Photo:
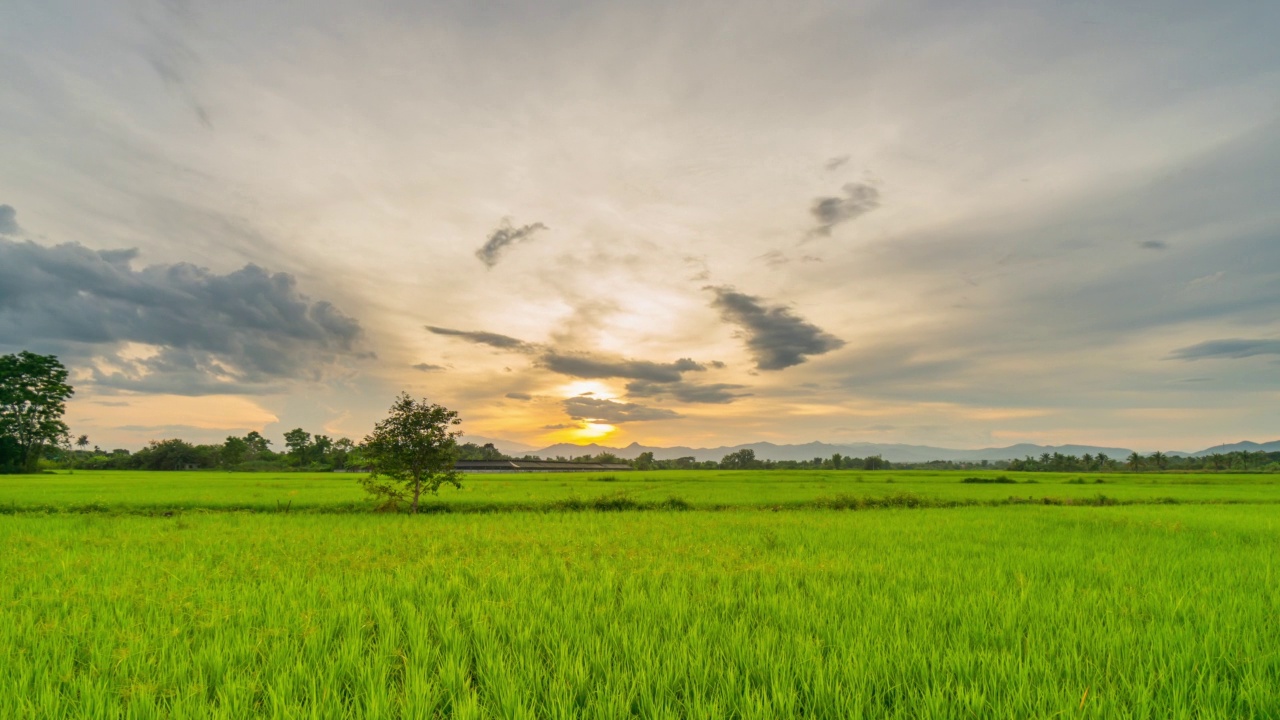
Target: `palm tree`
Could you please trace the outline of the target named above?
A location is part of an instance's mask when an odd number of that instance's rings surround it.
[[[1167,458],[1161,451],[1155,451],[1149,457],[1158,470],[1163,470],[1167,465]]]
[[[76,441],[76,445],[82,450],[87,447],[90,443],[87,435],[82,434],[78,437]]]
[[[1140,469],[1143,464],[1143,457],[1135,451],[1128,457],[1127,462],[1129,469],[1134,470]]]

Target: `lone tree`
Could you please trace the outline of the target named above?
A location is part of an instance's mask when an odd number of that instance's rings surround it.
[[[29,472],[34,471],[44,445],[56,446],[68,441],[69,427],[62,421],[66,400],[75,392],[67,382],[68,372],[54,355],[40,355],[24,351],[18,354],[0,355],[0,469],[8,468]]]
[[[415,401],[406,393],[401,393],[391,407],[388,418],[376,424],[373,432],[364,439],[361,455],[370,464],[371,474],[359,481],[365,490],[382,501],[379,509],[391,509],[409,501],[413,514],[418,512],[420,498],[423,492],[437,493],[441,485],[448,483],[460,489],[459,476],[454,467],[459,451],[456,439],[463,433],[450,429],[462,423],[457,413],[427,400]]]

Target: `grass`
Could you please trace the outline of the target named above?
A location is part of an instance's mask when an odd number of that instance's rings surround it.
[[[1280,710],[1280,589],[1276,574],[1280,527],[1271,508],[1241,506],[1072,509],[1040,506],[1006,510],[974,507],[945,512],[614,514],[410,517],[216,514],[163,519],[101,516],[9,517],[0,526],[0,588],[6,623],[0,624],[0,715],[8,718],[141,717],[776,717],[1274,717]]]
[[[580,509],[598,502],[630,503],[637,509],[660,508],[673,499],[695,509],[756,508],[796,509],[830,507],[833,502],[865,497],[867,506],[896,504],[893,498],[915,498],[914,504],[925,507],[976,504],[1021,504],[1026,502],[1095,503],[1100,494],[1114,503],[1153,503],[1280,502],[1280,476],[1259,474],[1108,474],[1104,488],[1092,475],[1083,484],[1079,474],[989,472],[971,476],[986,482],[965,482],[955,472],[905,471],[876,472],[854,471],[657,471],[598,476],[589,473],[478,475],[465,477],[462,490],[444,487],[438,497],[427,498],[427,510],[441,512]],[[266,473],[77,471],[52,475],[0,476],[0,513],[41,512],[105,512],[154,514],[201,510],[230,510],[268,512],[366,512],[371,508],[351,473]]]
[[[954,473],[874,473],[620,473],[605,488],[588,476],[487,476],[467,478],[464,491],[442,495],[435,509],[505,508],[503,514],[452,512],[415,517],[366,513],[350,475],[77,474],[0,480],[0,537],[0,718],[183,718],[427,718],[726,717],[745,718],[1280,718],[1280,521],[1269,476],[1108,476],[1105,488],[1070,484],[1075,475],[1018,475],[1018,486],[964,482]],[[1028,499],[999,506],[968,505],[1008,498],[1011,491]],[[1173,496],[1180,504],[1113,505]],[[178,508],[169,517],[139,514],[161,506]]]

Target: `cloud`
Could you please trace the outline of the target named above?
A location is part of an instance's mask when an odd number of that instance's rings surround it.
[[[699,384],[681,381],[673,383],[658,383],[636,380],[627,384],[628,395],[636,397],[647,397],[670,396],[681,402],[690,403],[723,404],[729,403],[748,394],[731,392],[747,387],[743,385],[723,383]]]
[[[524,352],[531,350],[536,346],[521,340],[500,334],[481,331],[466,331],[448,328],[432,326],[425,326],[428,331],[434,334],[459,338],[470,343],[485,345],[506,350],[514,350]]]
[[[1139,246],[1144,249],[1157,250],[1163,250],[1168,248],[1168,244],[1166,242],[1158,240],[1148,240],[1139,243]]]
[[[848,163],[852,156],[846,154],[831,158],[824,163],[824,169],[829,172],[836,170]]]
[[[0,235],[7,235],[11,236],[21,233],[21,229],[16,220],[16,211],[11,205],[0,205]]]
[[[844,195],[835,197],[820,197],[813,201],[810,211],[817,222],[817,226],[810,231],[810,236],[829,236],[834,226],[847,222],[878,208],[880,204],[880,193],[876,187],[864,183],[850,183],[843,186]]]
[[[678,413],[670,410],[649,407],[633,403],[623,403],[611,400],[580,396],[563,400],[564,411],[573,419],[614,425],[630,422],[662,420],[683,417]]]
[[[530,394],[517,392],[510,392],[505,394],[505,398],[524,401],[532,400],[532,396]]]
[[[756,362],[756,368],[762,370],[779,370],[803,363],[808,356],[821,355],[844,346],[845,342],[795,315],[786,306],[766,306],[760,298],[740,293],[729,287],[707,287],[717,295],[710,305],[721,312],[722,319],[741,327],[749,350]]]
[[[1280,355],[1280,339],[1220,339],[1197,344],[1175,350],[1172,354],[1174,358],[1190,361],[1211,358],[1241,359],[1261,355]]]
[[[561,374],[585,379],[622,378],[662,383],[679,382],[684,372],[705,370],[706,366],[686,357],[670,363],[657,363],[648,361],[621,359],[604,359],[584,354],[560,354],[554,351],[549,351],[542,356],[539,362],[548,369]]]
[[[56,346],[60,352],[109,367],[94,369],[96,382],[116,388],[197,394],[274,391],[296,379],[321,380],[329,366],[343,359],[370,356],[359,348],[363,333],[360,323],[325,301],[313,301],[299,291],[293,275],[272,272],[252,264],[224,275],[187,263],[149,265],[137,271],[131,267],[137,250],[96,251],[75,243],[50,247],[0,239],[0,346]],[[143,345],[147,350],[120,354],[125,344]]]
[[[552,430],[567,429],[581,429],[584,425],[581,423],[557,423],[555,424],[549,424],[542,426],[542,429]]]
[[[446,369],[444,366],[426,363],[413,364],[412,368],[416,369],[423,372],[427,372],[442,371]]]
[[[513,244],[530,239],[536,232],[549,229],[542,223],[538,222],[516,228],[512,227],[509,220],[504,219],[501,225],[490,234],[486,242],[475,254],[487,267],[491,268],[495,266],[506,249]]]

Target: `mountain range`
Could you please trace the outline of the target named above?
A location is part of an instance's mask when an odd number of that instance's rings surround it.
[[[645,452],[653,452],[656,459],[672,459],[682,457],[695,457],[698,461],[721,460],[725,455],[745,449],[753,450],[759,460],[808,460],[818,457],[826,458],[836,453],[853,457],[879,456],[891,462],[915,463],[942,460],[973,462],[1007,460],[1056,452],[1066,455],[1105,454],[1114,459],[1123,459],[1134,451],[1126,448],[1077,445],[1040,445],[1023,443],[1005,447],[966,450],[903,444],[859,443],[836,444],[817,442],[802,444],[778,444],[763,442],[707,448],[645,446],[635,443],[619,448],[594,444],[580,445],[563,443],[536,450],[529,450],[510,443],[494,441],[499,449],[513,455],[531,455],[545,458],[582,456],[609,452],[621,458],[632,459]],[[1195,457],[1239,451],[1258,452],[1280,452],[1280,440],[1265,443],[1245,442],[1217,446],[1194,452],[1171,451],[1166,454]]]

